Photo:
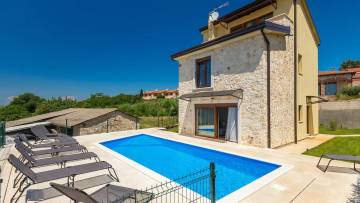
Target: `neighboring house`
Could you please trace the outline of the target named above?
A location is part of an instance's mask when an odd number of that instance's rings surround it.
[[[10,130],[8,134],[12,134],[22,132],[26,133],[29,132],[29,128],[38,124],[44,125],[45,123],[49,128],[53,128],[60,132],[66,132],[70,135],[75,136],[120,131],[136,129],[137,127],[137,119],[133,117],[121,112],[114,108],[88,109],[90,108],[72,108],[63,110],[40,115],[22,119],[14,121],[10,121],[6,123],[6,128]]]
[[[318,135],[318,47],[320,40],[305,0],[258,0],[221,17],[210,25],[210,32],[207,26],[199,28],[204,40],[200,44],[172,55],[172,59],[179,61],[179,133],[184,134],[231,141],[255,146],[272,148],[301,140],[310,135]]]
[[[152,91],[147,91],[143,93],[143,98],[144,100],[148,100],[157,99],[159,97],[163,97],[169,99],[173,98],[177,98],[178,96],[178,90],[156,90]]]
[[[319,72],[318,81],[319,79],[319,96],[325,97],[326,98],[332,100],[336,99],[336,95],[341,92],[341,90],[345,87],[360,86],[360,67],[356,68],[347,68],[343,70],[339,71],[337,71]]]

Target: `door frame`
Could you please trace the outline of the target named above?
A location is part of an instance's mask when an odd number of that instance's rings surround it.
[[[195,104],[195,127],[195,131],[194,135],[196,136],[208,138],[213,139],[219,139],[218,130],[218,113],[217,108],[224,108],[235,107],[239,109],[237,103],[217,103],[213,104]],[[197,110],[199,108],[213,108],[214,110],[214,138],[206,136],[197,134],[198,130],[197,119],[198,121]]]

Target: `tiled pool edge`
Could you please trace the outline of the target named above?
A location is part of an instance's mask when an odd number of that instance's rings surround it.
[[[243,200],[251,194],[255,192],[270,183],[277,178],[282,175],[289,171],[294,166],[290,165],[281,163],[267,160],[250,156],[239,154],[229,151],[217,148],[216,146],[211,148],[205,145],[200,144],[196,143],[190,143],[187,141],[179,140],[165,136],[161,136],[150,133],[144,133],[147,135],[153,136],[159,138],[181,143],[195,146],[203,148],[217,151],[233,155],[238,156],[269,163],[273,164],[280,165],[280,167],[250,183],[218,200],[219,203],[236,202]],[[157,173],[126,157],[108,148],[101,144],[101,143],[114,140],[126,138],[134,136],[139,135],[139,133],[129,135],[121,136],[114,138],[103,140],[94,144],[94,145],[107,152],[111,154],[116,158],[124,162],[135,169],[139,171],[145,175],[158,182],[170,181],[169,179],[162,175]],[[121,174],[120,176],[120,182],[121,180]]]

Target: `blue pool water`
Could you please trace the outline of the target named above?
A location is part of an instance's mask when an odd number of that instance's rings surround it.
[[[200,169],[206,168],[210,162],[215,162],[216,170],[216,198],[219,199],[250,183],[272,171],[280,167],[279,165],[256,160],[234,155],[195,146],[181,143],[143,134],[134,136],[100,143],[104,146],[142,165],[172,180],[179,177]]]

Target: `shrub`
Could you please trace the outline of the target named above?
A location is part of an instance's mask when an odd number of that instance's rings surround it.
[[[337,128],[337,122],[333,120],[331,121],[330,122],[329,126],[331,131],[335,131]]]
[[[346,87],[342,89],[342,94],[344,94],[350,96],[359,96],[360,92],[360,86],[356,86],[354,87]]]

